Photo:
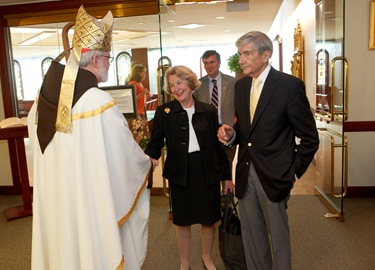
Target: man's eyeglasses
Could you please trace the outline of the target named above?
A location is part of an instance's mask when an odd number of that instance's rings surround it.
[[[104,57],[108,59],[109,63],[112,63],[114,58],[115,57],[103,55],[98,55]]]

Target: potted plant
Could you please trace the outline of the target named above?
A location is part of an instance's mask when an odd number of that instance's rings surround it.
[[[238,62],[239,58],[239,57],[238,53],[235,53],[227,59],[227,63],[228,69],[236,74],[236,77],[240,76],[241,77],[243,72],[241,68],[241,67]]]

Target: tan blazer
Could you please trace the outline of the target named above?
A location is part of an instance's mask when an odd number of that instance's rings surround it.
[[[232,126],[233,126],[235,117],[235,113],[234,96],[235,96],[234,87],[236,80],[234,77],[221,73],[222,82],[221,83],[221,89],[218,90],[221,91],[221,110],[222,124],[226,124]],[[209,77],[207,75],[199,79],[201,82],[201,86],[195,90],[193,94],[197,100],[202,101],[200,102],[210,103]]]

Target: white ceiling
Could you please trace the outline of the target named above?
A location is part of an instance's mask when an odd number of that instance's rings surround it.
[[[161,30],[163,47],[175,47],[197,45],[234,44],[237,38],[248,31],[257,30],[268,32],[283,0],[237,0],[233,2],[201,3],[166,6],[161,7]],[[115,19],[113,40],[115,47],[121,50],[133,48],[151,48],[160,46],[159,27],[159,15],[153,15],[151,16],[141,16]],[[56,45],[61,44],[61,29],[65,26],[67,22],[62,23],[41,25],[30,27],[25,27],[18,29],[12,28],[12,39],[14,54],[20,57],[24,55],[30,55],[31,51],[47,53],[54,56],[57,55],[56,49]],[[19,43],[34,36],[43,31],[56,31],[53,35],[29,46],[20,46]],[[44,2],[40,0],[0,0],[0,6],[18,3]],[[192,23],[205,25],[195,29],[182,29],[177,27]],[[219,19],[216,17],[224,17]]]

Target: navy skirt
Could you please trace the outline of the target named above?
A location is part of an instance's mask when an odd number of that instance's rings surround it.
[[[187,226],[195,224],[212,225],[221,219],[221,204],[220,181],[218,181],[208,187],[206,180],[200,152],[189,153],[188,176],[187,186],[178,185],[170,181],[169,182],[171,195],[173,218],[173,224],[180,226]]]

